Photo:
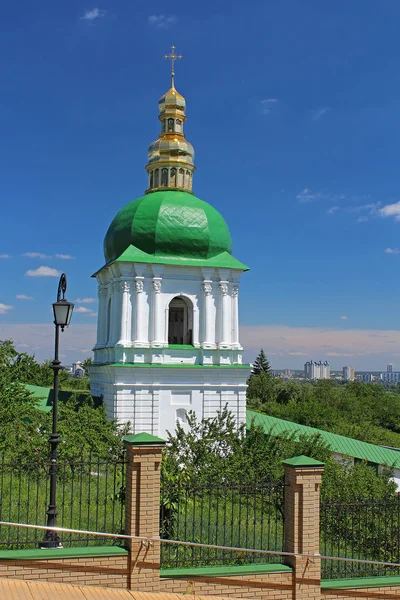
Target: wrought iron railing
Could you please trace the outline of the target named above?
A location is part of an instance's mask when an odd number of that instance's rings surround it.
[[[122,454],[118,459],[108,459],[90,456],[82,460],[70,461],[58,461],[57,492],[58,526],[67,528],[124,533],[124,503],[126,468],[126,455]],[[46,524],[46,512],[49,500],[49,464],[38,459],[29,463],[20,464],[11,463],[3,456],[0,462],[0,520],[4,521],[24,523]],[[0,549],[36,548],[44,534],[39,530],[13,528],[2,525],[0,529]],[[110,543],[108,538],[94,538],[90,536],[69,533],[62,537],[62,545],[66,547]]]
[[[162,482],[161,491],[160,536],[164,539],[187,541],[229,547],[283,551],[283,483],[248,486],[218,484],[193,485]],[[163,568],[270,562],[280,562],[280,556],[251,553],[168,544],[161,544],[161,564]]]
[[[322,555],[341,557],[352,559],[366,560],[396,563],[400,563],[400,499],[398,495],[394,499],[379,501],[352,500],[347,502],[331,500],[322,503],[320,523],[321,541],[320,551]],[[322,564],[322,579],[393,575],[400,575],[400,568],[373,564],[338,561],[323,559]]]

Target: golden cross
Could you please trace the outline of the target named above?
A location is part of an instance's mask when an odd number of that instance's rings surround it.
[[[175,45],[171,46],[171,53],[167,55],[164,55],[164,59],[172,60],[171,61],[171,72],[172,82],[174,81],[175,71],[174,72],[175,60],[177,60],[182,59],[182,55],[179,55],[175,54],[176,47],[174,46]]]

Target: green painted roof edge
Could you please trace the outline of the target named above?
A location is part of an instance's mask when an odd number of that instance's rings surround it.
[[[226,268],[235,269],[243,271],[249,270],[248,267],[236,259],[227,252],[222,253],[213,257],[206,259],[199,259],[174,256],[164,256],[154,255],[146,253],[132,245],[130,245],[119,257],[105,264],[92,275],[93,278],[100,272],[115,262],[132,262],[154,264],[160,264],[176,266],[192,266],[203,267]]]
[[[285,465],[293,468],[302,467],[306,467],[320,469],[324,468],[324,462],[322,462],[304,455],[300,455],[292,458],[281,461],[283,465]]]
[[[101,366],[122,367],[128,368],[126,367],[134,368],[138,367],[143,368],[182,368],[211,369],[243,369],[250,370],[250,365],[209,365],[189,364],[181,363],[177,364],[137,363],[92,363],[91,367]]]
[[[93,547],[57,548],[51,549],[37,549],[39,548],[22,550],[0,550],[0,561],[5,560],[41,560],[71,558],[86,557],[128,555],[128,549],[118,546],[95,546]]]
[[[169,349],[175,349],[173,348],[180,349],[193,349],[194,347],[193,345],[187,344],[168,344],[166,347]]]
[[[135,446],[146,445],[165,445],[166,441],[163,439],[144,432],[136,434],[128,435],[123,438],[123,441],[128,444]]]
[[[380,576],[382,577],[346,579],[330,580],[321,581],[321,588],[325,590],[334,589],[353,589],[362,588],[381,587],[400,586],[400,576]]]
[[[251,410],[247,410],[247,428],[254,421],[256,425],[262,426],[266,434],[271,435],[278,435],[282,433],[294,434],[296,440],[301,435],[319,435],[323,441],[327,444],[332,452],[370,462],[379,465],[396,468],[400,468],[400,457],[398,451],[387,449],[381,446],[358,440],[341,435],[311,427],[284,420]]]
[[[292,572],[292,568],[286,565],[270,563],[268,564],[234,565],[230,566],[202,567],[194,568],[196,567],[176,569],[160,569],[160,578],[178,578],[201,577],[231,576],[232,575],[245,575],[269,573],[280,572]]]

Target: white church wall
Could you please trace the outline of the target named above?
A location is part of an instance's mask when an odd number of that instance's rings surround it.
[[[233,413],[238,424],[245,422],[246,417],[245,406],[246,381],[248,374],[247,369],[221,368],[213,368],[211,373],[207,367],[194,368],[180,367],[127,367],[101,366],[91,365],[91,394],[103,397],[110,418],[115,418],[122,422],[131,422],[133,431],[137,433],[143,431],[163,437],[167,436],[167,431],[174,431],[177,418],[182,418],[190,410],[194,411],[199,419],[213,417],[227,405],[229,410]]]

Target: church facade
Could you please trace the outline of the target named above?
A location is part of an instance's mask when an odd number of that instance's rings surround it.
[[[103,397],[109,417],[122,422],[130,421],[134,432],[143,432],[166,437],[166,432],[175,430],[177,420],[184,425],[188,410],[195,411],[199,419],[212,417],[227,404],[240,425],[246,418],[245,393],[249,367],[242,364],[242,349],[239,339],[239,279],[247,267],[233,257],[231,236],[226,222],[216,209],[193,195],[194,151],[183,132],[185,120],[185,100],[175,89],[173,67],[171,89],[159,100],[159,116],[161,131],[158,138],[149,148],[147,165],[148,185],[145,195],[122,208],[111,223],[104,241],[105,264],[96,274],[99,300],[97,334],[93,364],[90,370],[91,394]],[[176,58],[173,48],[171,59]]]

